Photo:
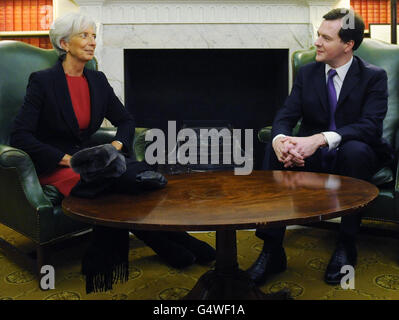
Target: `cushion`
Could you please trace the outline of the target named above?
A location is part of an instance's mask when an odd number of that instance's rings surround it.
[[[394,179],[392,171],[389,167],[384,167],[378,171],[372,178],[371,182],[377,186],[385,184],[393,181]]]

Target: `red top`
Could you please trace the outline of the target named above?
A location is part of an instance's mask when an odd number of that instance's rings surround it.
[[[90,93],[88,83],[84,75],[77,77],[66,75],[67,83],[74,111],[80,130],[88,128],[90,121],[91,114],[90,99]],[[76,173],[69,167],[61,167],[61,166],[50,174],[41,175],[39,178],[41,185],[53,185],[65,196],[69,195],[71,190],[77,183],[80,179],[80,175]]]

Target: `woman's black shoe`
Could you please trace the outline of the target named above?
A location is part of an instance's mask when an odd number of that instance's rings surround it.
[[[196,238],[190,235],[186,232],[164,232],[166,237],[170,240],[174,241],[179,244],[183,246],[193,254],[196,258],[196,262],[200,264],[207,264],[216,259],[216,250],[211,246],[207,243]]]
[[[183,268],[187,267],[191,265],[196,261],[196,257],[193,253],[188,250],[183,246],[168,238],[163,232],[157,231],[141,231],[135,230],[131,232],[134,233],[136,237],[143,241],[147,245],[162,259],[171,266],[175,268]]]

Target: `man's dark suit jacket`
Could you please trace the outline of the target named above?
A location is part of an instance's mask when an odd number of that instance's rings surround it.
[[[34,164],[38,174],[50,172],[54,170],[65,154],[73,154],[86,147],[90,136],[99,129],[104,119],[107,118],[117,129],[115,139],[123,143],[125,151],[129,152],[133,141],[135,126],[132,116],[128,113],[119,100],[102,72],[84,69],[84,74],[89,84],[91,107],[91,119],[88,129],[80,131],[77,120],[73,109],[66,78],[60,59],[54,67],[33,73],[30,76],[26,94],[23,105],[16,117],[10,138],[12,146],[23,150],[29,154]]]
[[[387,83],[387,75],[385,70],[370,64],[355,55],[353,61],[345,77],[339,97],[335,114],[336,132],[342,136],[341,145],[349,140],[356,140],[364,142],[371,146],[383,162],[391,158],[391,149],[382,137],[383,121],[387,111],[387,100],[388,96]],[[302,118],[298,136],[308,136],[325,131],[329,131],[330,116],[326,82],[325,63],[314,62],[306,65],[299,69],[292,90],[283,107],[279,109],[273,123],[272,132],[273,138],[278,134],[292,135],[292,129],[297,124],[298,120]]]

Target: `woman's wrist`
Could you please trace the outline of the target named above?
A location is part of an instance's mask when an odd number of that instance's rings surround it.
[[[66,153],[59,163],[59,165],[69,167],[71,167],[70,162],[71,156],[67,154]]]
[[[115,140],[110,143],[119,151],[121,151],[123,147],[123,143],[119,141]]]

